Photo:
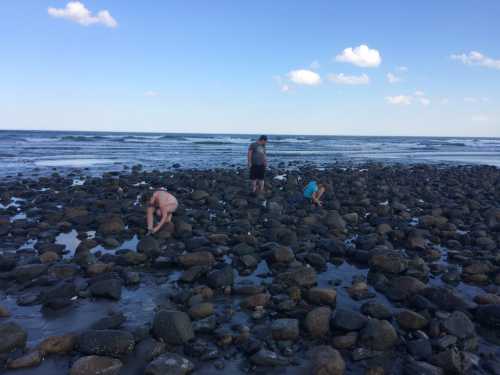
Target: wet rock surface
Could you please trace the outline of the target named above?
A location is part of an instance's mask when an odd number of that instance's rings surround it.
[[[500,374],[500,171],[493,167],[391,166],[372,164],[362,167],[314,169],[271,169],[266,193],[249,195],[246,170],[144,171],[138,167],[93,178],[78,170],[66,175],[0,181],[0,365],[6,374],[214,374],[218,373],[321,374]],[[155,235],[146,235],[144,192],[165,185],[181,203],[171,222]],[[323,207],[312,207],[293,198],[302,190],[303,180],[320,179],[328,185]],[[84,184],[72,184],[77,177]]]

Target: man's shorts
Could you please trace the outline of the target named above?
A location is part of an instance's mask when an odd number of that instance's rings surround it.
[[[250,179],[253,180],[264,180],[265,175],[265,171],[266,167],[263,165],[252,165],[250,169]]]

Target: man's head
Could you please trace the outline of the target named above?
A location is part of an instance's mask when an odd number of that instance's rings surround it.
[[[261,135],[258,139],[258,141],[257,142],[264,145],[266,144],[268,139],[266,135]]]

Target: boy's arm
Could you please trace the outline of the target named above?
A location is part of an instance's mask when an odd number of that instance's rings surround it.
[[[248,150],[248,156],[247,154],[248,162],[248,166],[251,167],[252,163],[251,163],[253,152],[252,148],[250,147]]]
[[[152,232],[155,233],[161,229],[161,228],[165,223],[168,217],[169,211],[163,208],[159,208],[161,209],[162,217],[160,221],[154,228]]]

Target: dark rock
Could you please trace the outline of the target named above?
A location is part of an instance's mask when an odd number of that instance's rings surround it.
[[[0,324],[0,353],[4,353],[9,352],[17,348],[24,348],[26,344],[27,337],[27,333],[16,323],[12,322],[8,322]]]
[[[345,372],[346,366],[341,354],[336,350],[329,346],[319,346],[311,349],[311,375],[343,375]]]
[[[361,329],[364,327],[368,320],[365,316],[357,312],[343,309],[337,309],[333,321],[333,325],[335,328],[347,331],[356,331]]]
[[[234,283],[234,271],[232,267],[226,264],[222,269],[217,269],[212,271],[207,275],[207,279],[208,285],[215,289],[221,288],[227,286],[232,286]]]
[[[460,311],[454,311],[442,324],[444,329],[449,333],[459,338],[460,339],[464,339],[471,336],[475,335],[475,330],[473,322],[469,319],[467,315]]]
[[[143,253],[150,257],[158,255],[160,252],[160,246],[157,240],[152,236],[146,236],[139,241],[137,245],[137,250],[139,253]]]
[[[447,311],[451,311],[458,310],[465,311],[476,308],[478,306],[474,303],[469,301],[464,297],[459,294],[455,291],[451,289],[444,287],[430,287],[422,291],[423,295],[440,308]]]
[[[250,359],[252,363],[262,366],[285,366],[289,364],[289,360],[286,358],[279,355],[272,351],[262,348],[256,353],[252,355]]]
[[[276,278],[276,280],[285,284],[289,286],[293,286],[306,287],[315,285],[317,281],[316,279],[317,277],[316,271],[312,267],[299,266],[301,267],[294,268],[289,271],[283,272],[279,274]]]
[[[114,279],[111,279],[98,281],[94,283],[90,286],[90,290],[91,294],[95,297],[110,298],[110,299],[119,300],[121,297],[122,288],[122,284],[120,280],[112,278]]]
[[[131,333],[125,331],[115,330],[90,330],[81,334],[78,339],[78,347],[81,352],[88,355],[97,355],[117,357],[131,353],[134,349],[135,343],[133,336]]]
[[[314,309],[307,313],[304,324],[311,337],[316,338],[325,336],[330,333],[330,323],[332,312],[331,308],[326,306],[322,307],[318,307]]]
[[[409,341],[407,345],[409,353],[417,360],[429,360],[432,355],[432,346],[430,340],[423,338],[419,338],[421,339],[413,340]]]
[[[379,351],[384,351],[392,348],[398,341],[398,336],[394,328],[388,321],[384,320],[370,319],[363,330],[362,329],[360,340],[363,346],[369,349]]]
[[[292,340],[296,340],[299,336],[300,333],[299,328],[299,321],[296,319],[278,319],[273,321],[271,327],[271,331],[273,339],[278,340],[285,340],[283,341]]]
[[[396,318],[399,325],[402,329],[407,330],[419,330],[425,327],[428,323],[427,319],[423,316],[413,311],[409,310],[402,310],[396,314]]]
[[[486,305],[478,307],[476,311],[476,315],[477,321],[486,326],[494,328],[500,328],[500,303],[495,305]]]
[[[47,272],[49,266],[45,264],[27,264],[29,265],[18,266],[12,271],[13,275],[17,282],[21,283],[30,281],[39,276]]]
[[[193,328],[189,317],[185,312],[170,310],[160,310],[155,316],[152,330],[156,338],[161,339],[170,344],[176,345],[185,343],[194,338]]]
[[[375,302],[365,302],[361,307],[361,309],[362,313],[371,317],[378,319],[389,319],[392,317],[392,313],[390,309],[386,306],[381,303]]]

